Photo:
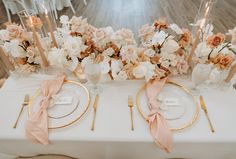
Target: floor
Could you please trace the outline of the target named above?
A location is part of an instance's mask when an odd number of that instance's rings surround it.
[[[115,29],[118,29],[124,27],[132,29],[137,37],[138,28],[147,23],[152,23],[153,20],[159,17],[166,17],[170,23],[174,22],[182,27],[191,29],[188,23],[192,23],[197,12],[201,0],[87,0],[87,6],[84,5],[83,0],[72,0],[73,5],[76,11],[76,15],[79,16],[87,17],[89,23],[97,27],[111,26]],[[212,19],[214,19],[213,23],[215,27],[215,32],[227,32],[227,30],[236,26],[236,0],[219,0],[215,8],[212,13]],[[0,28],[4,28],[3,23],[7,21],[7,17],[4,6],[0,0]],[[70,8],[65,8],[61,11],[59,11],[59,15],[65,14],[70,16],[68,17],[74,16]],[[19,20],[17,16],[13,14],[13,21],[19,23]]]
[[[97,27],[104,27],[109,25],[116,29],[126,27],[131,29],[136,32],[140,26],[146,23],[151,23],[155,19],[159,17],[166,17],[169,22],[174,22],[178,24],[183,27],[189,28],[189,23],[193,22],[195,16],[197,12],[198,8],[200,4],[200,0],[87,0],[87,6],[83,5],[83,0],[72,0],[73,5],[76,11],[76,15],[79,16],[81,15],[88,18],[88,22]],[[236,25],[236,8],[236,0],[218,0],[217,4],[213,12],[213,16],[215,27],[215,32],[224,32]],[[0,1],[0,25],[7,21],[7,18],[4,7],[1,0]],[[66,14],[71,17],[73,14],[70,8],[65,8],[61,11],[59,11],[59,15]],[[19,22],[18,17],[14,14],[13,21]]]

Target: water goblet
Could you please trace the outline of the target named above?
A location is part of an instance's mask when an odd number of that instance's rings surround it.
[[[92,85],[90,89],[90,92],[93,94],[97,94],[101,92],[101,88],[98,85],[99,82],[101,77],[101,68],[99,64],[97,63],[92,62],[85,65],[85,74],[88,80]]]

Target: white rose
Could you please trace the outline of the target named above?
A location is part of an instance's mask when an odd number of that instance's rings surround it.
[[[3,29],[1,30],[0,31],[0,40],[4,41],[9,40],[9,31],[7,30]]]
[[[162,50],[163,52],[172,53],[176,52],[179,48],[179,44],[175,41],[171,39],[167,39],[169,40],[166,40],[163,46]]]
[[[109,60],[103,60],[103,61],[99,63],[101,70],[102,74],[106,74],[110,71],[110,67]]]
[[[154,65],[149,62],[140,62],[140,65],[135,68],[134,67],[133,74],[136,78],[141,78],[145,77],[146,81],[149,81],[155,74],[154,69],[155,71],[155,65]]]
[[[195,52],[196,56],[197,57],[201,57],[208,56],[211,51],[211,47],[210,49],[206,44],[207,43],[202,42],[198,44]]]
[[[153,57],[155,55],[155,51],[152,49],[148,49],[144,51],[144,54],[149,57]]]
[[[176,32],[176,34],[180,34],[178,35],[183,34],[182,28],[181,30],[177,24],[170,24],[170,26],[169,26],[172,30]]]
[[[53,49],[49,52],[48,57],[49,64],[52,66],[54,66],[62,68],[66,65],[67,65],[67,61],[63,50],[62,49],[52,48]]]
[[[111,56],[116,52],[111,48],[107,48],[109,49],[104,50],[102,54],[105,56]]]
[[[153,37],[152,39],[152,43],[153,45],[160,44],[161,45],[165,40],[165,38],[169,35],[167,34],[163,31],[159,31],[161,32],[156,32]]]
[[[113,39],[116,41],[118,41],[119,45],[135,45],[136,43],[136,42],[134,38],[133,32],[132,31],[128,29],[123,28],[115,32]]]
[[[95,30],[93,34],[93,40],[96,44],[96,46],[101,47],[105,47],[108,42],[112,41],[111,39],[114,32],[112,28],[111,27],[107,27],[105,28],[100,28]]]
[[[79,37],[68,37],[64,43],[64,47],[68,52],[71,57],[73,56],[80,57],[80,52],[86,49],[86,47],[83,43],[81,38]]]
[[[133,69],[133,75],[137,78],[143,78],[145,76],[146,72],[147,71],[145,67],[141,65],[138,66]]]
[[[26,52],[18,45],[20,44],[19,40],[15,39],[13,40],[12,40],[9,42],[5,42],[3,47],[5,51],[9,53],[14,57],[26,57]]]
[[[160,61],[161,65],[167,68],[171,67],[171,66],[175,67],[177,63],[176,55],[175,54],[171,54],[166,53],[162,54],[162,55],[160,59]]]
[[[138,57],[137,52],[137,48],[135,46],[131,45],[126,45],[128,46],[123,46],[120,52],[122,59],[122,61],[126,61],[128,63],[132,62],[135,63]]]
[[[93,61],[91,57],[89,56],[87,57],[86,57],[82,60],[81,65],[84,69],[86,65],[90,63],[93,63]]]

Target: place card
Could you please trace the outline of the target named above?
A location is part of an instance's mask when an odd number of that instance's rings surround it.
[[[163,104],[167,106],[179,106],[180,104],[179,99],[177,98],[166,98],[163,100]]]
[[[54,105],[68,105],[72,104],[73,98],[73,96],[55,96],[53,97],[54,101],[54,103],[53,101]]]

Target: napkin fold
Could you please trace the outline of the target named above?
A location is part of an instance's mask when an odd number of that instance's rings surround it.
[[[25,126],[26,137],[35,143],[40,143],[46,145],[50,144],[49,143],[48,136],[48,118],[47,107],[48,107],[50,103],[50,99],[51,99],[53,95],[57,94],[60,90],[62,86],[65,79],[65,75],[61,75],[56,78],[57,79],[51,80],[47,80],[42,82],[41,87],[43,99],[41,100],[39,108],[36,112],[32,112],[30,115],[28,120],[26,121]]]
[[[154,139],[155,143],[162,149],[169,153],[171,152],[173,145],[172,133],[169,126],[167,121],[159,111],[159,104],[156,98],[157,98],[157,96],[160,92],[166,82],[167,78],[160,80],[149,81],[147,84],[146,91],[148,99],[149,105],[151,112],[148,117],[148,120],[151,134]]]

